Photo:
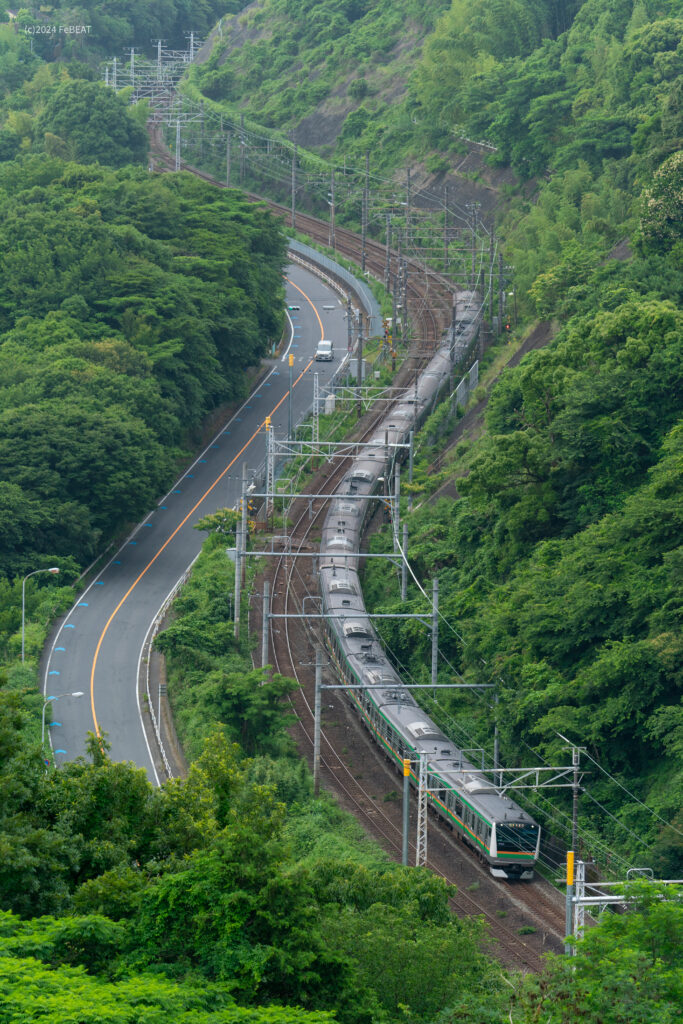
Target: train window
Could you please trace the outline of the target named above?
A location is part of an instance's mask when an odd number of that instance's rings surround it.
[[[455,805],[455,810],[458,817],[462,818],[463,812],[463,808],[461,800],[456,796]]]

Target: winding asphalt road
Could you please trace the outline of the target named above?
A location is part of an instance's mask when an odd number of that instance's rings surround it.
[[[44,696],[83,691],[83,698],[62,697],[52,702],[52,720],[49,729],[54,759],[58,763],[84,755],[87,732],[106,732],[111,746],[110,756],[116,761],[131,761],[145,769],[152,783],[160,782],[143,724],[137,689],[139,665],[146,636],[166,598],[200,550],[205,535],[192,527],[199,518],[222,507],[233,507],[240,498],[242,463],[256,469],[265,458],[265,417],[270,416],[277,439],[287,434],[289,377],[288,353],[294,354],[292,416],[294,423],[312,407],[314,371],[318,373],[321,387],[332,374],[346,348],[345,309],[336,293],[311,273],[292,264],[287,270],[287,304],[300,307],[290,311],[290,343],[284,353],[264,365],[271,367],[249,397],[87,587],[55,632],[44,666]],[[313,362],[316,345],[323,336],[334,341],[336,359],[331,363]]]

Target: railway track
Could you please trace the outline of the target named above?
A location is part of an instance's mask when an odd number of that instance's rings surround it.
[[[495,955],[509,967],[529,971],[540,970],[545,950],[560,951],[565,919],[555,891],[540,879],[530,885],[496,881],[470,851],[439,822],[430,819],[428,867],[458,889],[450,902],[458,916],[479,915],[486,920]],[[317,550],[316,532],[326,505],[326,499],[302,499],[294,502],[289,515],[294,517],[288,552],[282,552],[275,565],[267,566],[264,578],[270,578],[272,599],[269,644],[272,663],[277,672],[295,678],[301,687],[290,700],[297,719],[294,731],[299,747],[312,765],[314,684],[313,643],[322,643],[322,636],[312,625],[313,620],[276,618],[280,614],[305,612],[305,598],[314,599],[317,595],[313,558],[296,559],[287,554]],[[400,808],[395,798],[396,775],[362,728],[350,705],[335,691],[325,691],[336,695],[327,699],[326,718],[333,712],[336,722],[325,725],[321,737],[321,775],[325,785],[394,859],[400,859],[402,836]],[[449,326],[453,296],[448,281],[408,260],[408,291],[410,315],[419,342],[413,345],[414,368],[402,370],[405,386]],[[314,493],[331,495],[347,468],[347,460],[340,460],[335,466],[326,463],[311,486]],[[365,241],[366,267],[382,280],[386,265],[386,248],[372,240]],[[362,242],[353,232],[336,228],[337,251],[360,263]],[[328,244],[328,223],[297,212],[297,226],[319,243]],[[165,146],[157,129],[152,135],[152,149],[159,171],[175,171],[175,159]],[[385,413],[368,413],[360,423],[354,440],[365,439]],[[291,215],[287,207],[252,194],[252,200],[266,203],[284,221]],[[225,184],[183,161],[180,167],[223,189]],[[260,603],[250,608],[250,627],[260,629]],[[391,252],[391,274],[397,272],[397,253]],[[371,782],[363,776],[369,769]]]
[[[453,287],[445,278],[409,257],[406,261],[408,274],[407,283],[407,295],[409,314],[413,329],[413,346],[415,357],[421,359],[434,351],[441,337],[450,324],[453,299]],[[161,172],[175,171],[175,158],[163,141],[158,125],[150,130],[150,148],[155,161],[155,169]],[[296,217],[297,230],[302,231],[320,244],[327,246],[329,239],[329,224],[305,213],[297,212]],[[336,249],[343,255],[360,264],[362,255],[361,239],[354,233],[338,226],[335,230]],[[383,281],[386,268],[386,246],[368,238],[365,247],[367,269],[377,278]],[[246,191],[246,196],[256,202],[264,203],[285,222],[291,218],[291,209],[281,204]],[[220,188],[226,188],[225,183],[185,161],[181,161],[181,168]],[[390,250],[390,275],[398,273],[398,252]]]
[[[494,946],[493,952],[509,967],[529,971],[540,970],[542,953],[549,948],[558,949],[563,935],[563,917],[549,893],[542,892],[542,883],[516,885],[495,881],[471,853],[436,820],[430,821],[430,852],[428,867],[458,889],[450,902],[458,916],[483,915]],[[277,618],[285,614],[304,614],[318,593],[312,559],[291,557],[291,553],[309,552],[317,550],[316,532],[324,515],[326,499],[315,499],[310,507],[307,498],[294,502],[290,514],[294,521],[288,546],[268,569],[272,598],[269,644],[271,663],[278,672],[295,678],[301,686],[291,700],[296,717],[295,736],[300,749],[312,764],[315,678],[312,663],[313,644],[322,642],[322,636],[313,624],[316,620]],[[372,768],[372,786],[358,770],[359,765],[367,767],[368,761],[381,765],[381,779],[385,784],[384,801],[396,782],[395,770],[386,764],[344,698],[335,691],[325,691],[336,695],[325,699],[328,723],[332,713],[333,723],[324,727],[321,736],[321,773],[324,784],[395,860],[401,857],[402,831],[398,804],[390,798],[385,804],[377,799],[377,768]],[[348,467],[348,460],[339,460],[338,465],[323,467],[313,484],[314,494],[332,494]],[[367,415],[355,440],[362,440],[371,434],[381,416]],[[250,616],[251,628],[260,627],[258,603]],[[463,874],[475,880],[463,886]],[[529,902],[535,905],[531,916]]]

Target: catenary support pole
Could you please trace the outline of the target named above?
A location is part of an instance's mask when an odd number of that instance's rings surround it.
[[[567,937],[572,934],[573,924],[573,909],[572,902],[574,891],[574,851],[567,851],[566,874],[566,889],[565,912],[565,933]],[[571,955],[572,951],[572,945],[566,941],[564,949],[566,955]]]
[[[242,489],[241,522],[242,553],[241,568],[241,580],[242,584],[246,584],[246,568],[247,524],[248,499],[247,494],[247,464],[245,460],[242,465]]]
[[[432,610],[432,639],[431,662],[431,680],[432,684],[436,684],[438,671],[438,603],[439,591],[438,578],[434,578],[433,583]]]
[[[261,644],[261,665],[263,669],[268,663],[268,636],[270,612],[270,582],[264,579],[263,586],[262,643]]]
[[[331,172],[331,191],[330,195],[331,199],[330,204],[330,221],[329,244],[333,251],[336,247],[335,228],[335,174],[334,169]]]
[[[321,699],[322,665],[322,652],[320,647],[316,647],[315,656],[315,693],[314,716],[314,746],[313,761],[314,795],[318,797],[320,789],[320,743],[321,721]]]
[[[237,522],[236,526],[235,545],[235,565],[234,588],[234,635],[235,639],[239,639],[240,629],[241,593],[241,535],[242,531],[241,524]]]
[[[407,866],[408,862],[409,822],[409,800],[410,778],[410,759],[403,759],[403,805],[402,828],[402,865]]]
[[[392,526],[393,536],[394,554],[398,553],[399,547],[400,525],[400,464],[397,459],[394,465],[394,481]]]
[[[294,231],[296,228],[296,187],[297,157],[298,149],[295,143],[292,154],[291,175],[291,226]]]
[[[499,251],[498,285],[498,332],[502,332],[503,304],[504,283],[503,266],[503,256],[502,251]]]
[[[365,152],[365,173],[362,206],[362,215],[361,232],[362,236],[361,259],[361,268],[363,273],[365,273],[366,267],[366,245],[368,221],[369,193],[369,151]]]
[[[357,418],[360,419],[362,415],[362,385],[363,349],[363,315],[360,311],[359,316],[358,347],[357,356]]]
[[[401,599],[404,604],[407,599],[407,565],[408,543],[408,527],[406,521],[403,524],[403,556],[401,564]]]
[[[572,746],[573,783],[572,788],[573,793],[572,806],[572,849],[578,854],[578,812],[579,782],[580,748]]]

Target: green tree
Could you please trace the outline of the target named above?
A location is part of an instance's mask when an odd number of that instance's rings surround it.
[[[123,98],[102,84],[80,80],[65,82],[56,89],[36,123],[38,131],[60,137],[69,148],[72,158],[84,163],[99,162],[117,167],[130,163],[141,163],[147,160],[148,141],[143,128],[131,114]]]
[[[547,968],[538,976],[528,976],[516,1001],[515,1024],[530,1024],[541,1019],[551,1024],[564,1024],[568,1021],[580,1020],[586,1024],[630,1024],[634,1021],[656,1024],[673,1024],[680,1019],[683,1002],[683,906],[673,893],[658,894],[654,887],[639,894],[636,908],[623,915],[606,914],[598,927],[590,929],[578,944],[577,955],[571,958],[550,956]]]

